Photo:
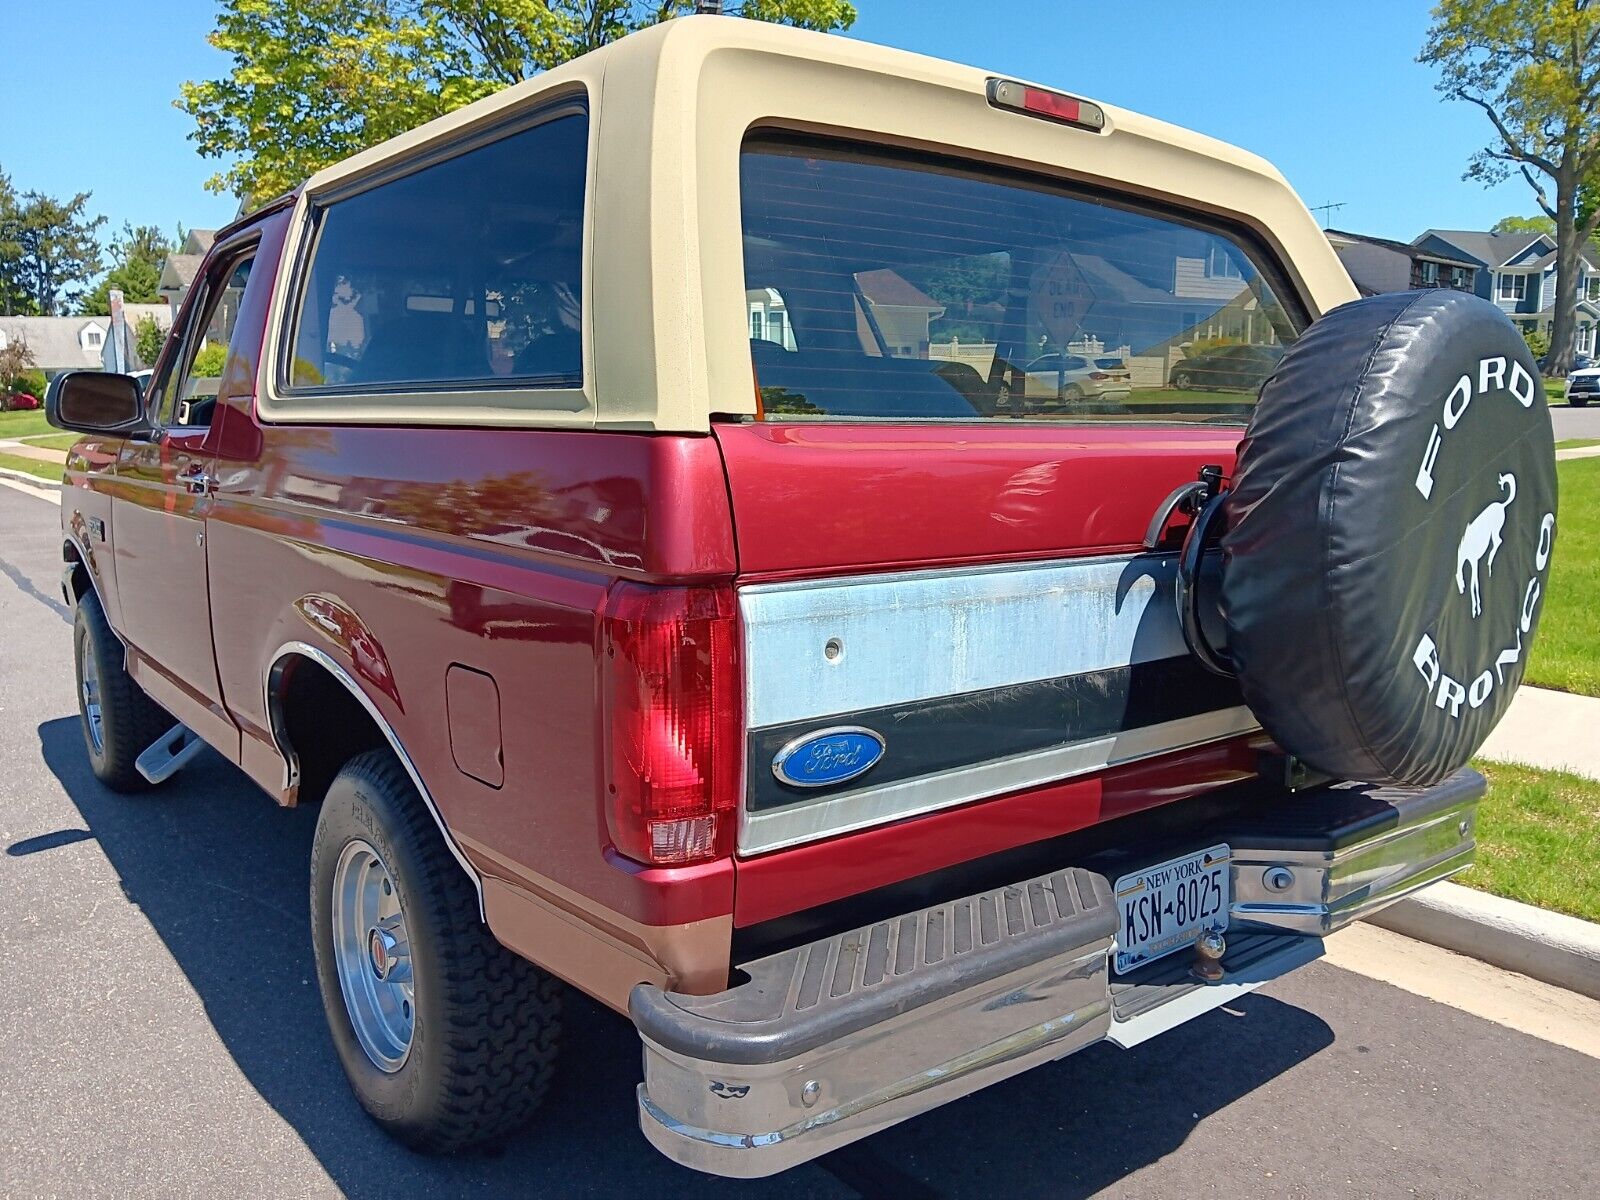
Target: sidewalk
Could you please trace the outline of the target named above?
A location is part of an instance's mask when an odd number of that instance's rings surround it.
[[[1483,757],[1498,761],[1519,763],[1545,769],[1563,770],[1600,780],[1600,699],[1529,686],[1521,687],[1506,714],[1479,752]]]
[[[1564,449],[1557,449],[1555,457],[1560,460],[1595,457],[1600,456],[1600,446],[1589,446]]]
[[[63,465],[67,459],[67,452],[34,445],[14,439],[0,439],[0,453]]]

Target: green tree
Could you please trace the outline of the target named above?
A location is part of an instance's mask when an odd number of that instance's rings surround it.
[[[36,311],[30,300],[21,278],[21,261],[22,249],[18,236],[21,202],[8,176],[0,170],[0,312],[9,315],[30,315]]]
[[[134,329],[135,349],[140,362],[147,367],[153,365],[164,343],[165,335],[155,320],[149,314],[139,317]]]
[[[213,378],[221,376],[227,360],[227,346],[221,342],[209,342],[194,355],[190,371],[191,375],[202,378]]]
[[[109,294],[112,289],[121,289],[126,303],[149,304],[161,301],[159,286],[162,264],[175,247],[158,227],[125,224],[121,238],[112,247],[117,263],[81,301],[79,311],[85,315],[109,315]]]
[[[633,31],[694,10],[694,0],[222,0],[211,44],[233,58],[226,78],[184,83],[178,104],[196,123],[191,137],[203,156],[229,160],[230,165],[207,181],[212,190],[260,200],[293,187],[316,170]],[[847,0],[747,0],[726,10],[733,14],[824,31],[850,27],[857,12]]]
[[[1492,227],[1490,232],[1497,234],[1528,233],[1553,235],[1555,231],[1555,223],[1550,217],[1541,215],[1532,217],[1510,216],[1503,218]]]
[[[10,338],[0,350],[0,399],[14,391],[28,390],[30,394],[41,394],[19,386],[30,374],[34,359],[31,351],[25,342],[18,338]]]
[[[1528,347],[1536,359],[1542,359],[1550,351],[1550,337],[1545,331],[1535,329],[1530,326],[1523,326],[1521,332]]]
[[[1439,91],[1482,108],[1493,128],[1493,138],[1472,158],[1466,176],[1492,185],[1518,170],[1531,187],[1543,213],[1554,222],[1557,247],[1557,283],[1547,372],[1562,375],[1569,369],[1573,348],[1579,251],[1594,232],[1600,211],[1581,204],[1583,190],[1600,184],[1600,5],[1588,0],[1444,0],[1435,9],[1420,60],[1440,69]]]
[[[87,215],[88,193],[80,193],[65,202],[34,191],[18,195],[7,184],[0,192],[0,293],[8,311],[57,316],[80,295],[88,280],[100,272],[102,265],[98,231],[105,217]]]

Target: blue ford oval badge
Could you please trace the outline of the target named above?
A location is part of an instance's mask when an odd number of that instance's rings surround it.
[[[837,785],[859,777],[879,762],[885,751],[884,739],[872,730],[860,727],[837,727],[805,735],[786,744],[773,759],[772,770],[778,780],[795,787],[816,788]]]

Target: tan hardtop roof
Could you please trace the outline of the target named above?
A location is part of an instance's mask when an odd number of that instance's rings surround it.
[[[281,385],[288,363],[281,322],[272,325],[257,398],[264,418],[318,421],[511,425],[704,431],[713,414],[754,414],[755,400],[748,340],[740,209],[739,152],[752,128],[845,138],[1042,173],[1244,224],[1272,249],[1313,316],[1358,295],[1320,228],[1275,168],[1259,157],[1212,138],[1100,102],[1107,120],[1097,133],[995,107],[987,99],[988,71],[846,38],[729,17],[686,17],[642,31],[317,172],[301,190],[284,258],[297,269],[279,273],[273,311],[289,311],[311,207],[323,196],[390,175],[407,164],[567,100],[583,101],[589,111],[589,156],[583,256],[583,387],[563,389],[294,396]],[[1043,86],[1072,94],[1069,80]]]
[[[693,78],[707,59],[732,48],[843,66],[896,80],[959,88],[982,96],[995,72],[842,36],[818,33],[761,21],[725,16],[695,15],[666,21],[628,36],[388,140],[314,174],[304,186],[311,193],[414,155],[420,150],[486,124],[496,124],[613,69]],[[1091,101],[1106,111],[1108,127],[1141,137],[1167,142],[1279,181],[1282,175],[1264,158],[1212,137],[1074,92],[1068,79],[1047,83],[1017,80]]]

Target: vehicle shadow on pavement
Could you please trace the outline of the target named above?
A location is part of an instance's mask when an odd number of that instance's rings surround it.
[[[1331,1028],[1309,1012],[1257,995],[1186,1025],[1130,1053],[1103,1045],[1013,1079],[775,1179],[746,1183],[703,1177],[671,1164],[651,1149],[637,1129],[633,1089],[642,1076],[638,1040],[627,1019],[569,992],[561,1067],[540,1118],[499,1153],[440,1159],[415,1155],[396,1146],[368,1122],[348,1090],[324,1026],[308,938],[307,868],[316,809],[279,810],[233,766],[208,752],[155,795],[123,798],[108,791],[90,774],[75,717],[39,726],[42,754],[117,872],[128,900],[141,909],[186,975],[230,1054],[258,1093],[294,1128],[337,1186],[350,1196],[457,1195],[842,1196],[1049,1196],[1056,1200],[1090,1196],[1177,1149],[1201,1120],[1332,1044]]]

